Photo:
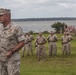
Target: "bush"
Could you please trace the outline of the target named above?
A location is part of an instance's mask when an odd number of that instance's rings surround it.
[[[64,27],[68,25],[64,24],[66,23],[56,22],[50,26],[53,28],[55,28],[56,33],[60,33],[62,29],[62,34],[64,31]]]
[[[48,34],[50,32],[46,31],[43,31],[44,34]]]

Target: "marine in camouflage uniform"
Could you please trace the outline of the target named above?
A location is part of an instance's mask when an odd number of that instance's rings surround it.
[[[26,33],[24,34],[25,38],[25,44],[23,48],[22,49],[22,57],[24,57],[25,53],[25,49],[28,53],[29,47],[29,43],[28,45],[29,41],[29,40]]]
[[[64,56],[68,53],[68,49],[69,37],[67,36],[67,32],[64,32],[64,34],[61,38],[62,44],[62,56]]]
[[[28,46],[27,55],[28,57],[30,55],[30,51],[33,56],[33,49],[32,42],[34,39],[34,38],[31,34],[30,36],[30,31],[27,35],[27,37],[29,41],[28,42]]]
[[[10,14],[11,14],[9,9],[5,9],[1,8],[0,11],[0,24],[1,22],[0,29],[0,75],[19,75],[20,71],[20,57],[19,50],[23,47],[25,43],[24,42],[25,38],[23,34],[22,29],[14,23],[11,22],[10,17],[11,19]]]
[[[71,52],[71,40],[73,40],[73,37],[69,34],[71,33],[67,32],[67,36],[69,37],[68,48],[68,53],[66,53],[68,57],[70,56]]]
[[[49,45],[49,56],[51,57],[54,52],[54,56],[58,55],[57,54],[57,47],[56,43],[58,39],[56,35],[55,35],[53,31],[51,31],[49,36],[47,38]]]
[[[37,44],[38,45],[37,49],[37,53],[38,57],[37,55],[39,62],[40,60],[42,55],[45,59],[46,58],[45,45],[45,44],[47,40],[46,39],[42,34],[42,32],[39,32],[39,34],[36,38],[36,41],[35,41]]]
[[[35,45],[36,53],[36,57],[38,57],[38,45],[36,41],[36,39],[34,43]]]

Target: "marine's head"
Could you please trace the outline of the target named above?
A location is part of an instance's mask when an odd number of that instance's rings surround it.
[[[0,21],[1,23],[10,22],[11,20],[11,14],[10,9],[8,9],[0,8]]]
[[[42,36],[42,32],[39,32],[39,36]]]
[[[10,9],[8,9],[0,8],[0,17],[1,15],[10,14]]]
[[[53,35],[55,33],[52,31],[50,31],[50,34]]]

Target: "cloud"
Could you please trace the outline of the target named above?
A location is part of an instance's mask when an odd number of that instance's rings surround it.
[[[71,17],[73,13],[73,16],[76,16],[75,12],[76,13],[75,7],[76,9],[76,0],[2,0],[0,3],[0,7],[8,8],[11,9],[12,13],[12,18],[28,18],[32,17],[30,18],[37,17],[51,17],[64,16],[68,16],[68,18],[71,14]],[[68,13],[65,13],[66,12]]]
[[[71,8],[76,7],[76,3],[59,3],[57,4],[65,8]]]

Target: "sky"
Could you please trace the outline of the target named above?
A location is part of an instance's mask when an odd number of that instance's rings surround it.
[[[6,8],[11,10],[12,17],[13,19],[28,18],[45,18],[60,17],[76,17],[76,0],[1,0],[0,3],[0,8]]]

